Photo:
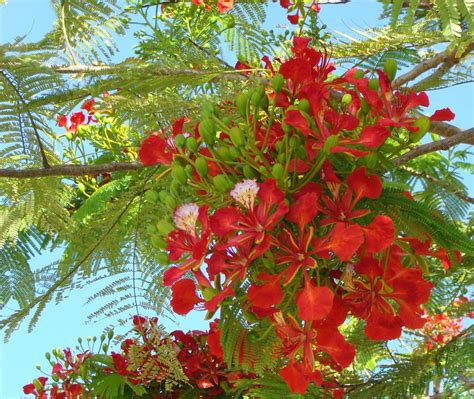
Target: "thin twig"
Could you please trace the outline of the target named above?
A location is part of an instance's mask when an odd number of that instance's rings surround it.
[[[392,163],[396,166],[399,166],[411,160],[423,155],[433,152],[442,150],[446,150],[457,144],[474,140],[474,128],[466,130],[445,139],[430,143],[418,146],[401,156],[394,159]]]
[[[142,163],[135,161],[130,162],[116,162],[103,164],[83,165],[66,165],[50,166],[47,168],[25,169],[16,169],[10,168],[4,169],[0,169],[0,178],[15,178],[19,179],[28,178],[34,178],[56,176],[73,176],[96,175],[103,173],[119,171],[133,171],[143,169],[144,165]]]

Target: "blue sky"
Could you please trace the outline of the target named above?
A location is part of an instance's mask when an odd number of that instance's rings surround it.
[[[90,306],[82,307],[85,301],[94,291],[93,287],[73,294],[59,305],[49,305],[32,333],[28,333],[25,325],[15,333],[9,342],[0,346],[0,399],[16,399],[24,397],[21,387],[39,375],[34,365],[39,364],[45,365],[44,353],[56,347],[74,347],[78,337],[99,335],[104,327],[108,325],[108,320],[93,324],[85,324],[86,317],[94,308]],[[27,35],[27,41],[35,41],[52,28],[54,20],[54,14],[49,0],[9,0],[7,6],[0,6],[0,43],[12,41],[15,37]],[[349,27],[362,28],[379,24],[377,20],[381,6],[374,0],[354,0],[346,6],[323,6],[320,16],[330,30],[349,32]],[[472,127],[474,123],[472,112],[474,105],[473,84],[469,86],[460,86],[428,93],[431,101],[430,111],[448,106],[455,112],[456,118],[452,123],[464,128]],[[192,316],[178,319],[176,324],[166,320],[162,321],[170,331],[177,328],[185,330],[194,329],[205,329],[206,324],[203,320],[204,314],[195,312]],[[276,4],[272,4],[268,25],[286,24],[283,12]],[[123,52],[118,55],[118,60],[131,55],[134,40],[130,38],[120,40],[119,45]],[[34,260],[36,267],[51,263],[59,253],[43,254]],[[474,178],[466,176],[467,185],[474,188]]]

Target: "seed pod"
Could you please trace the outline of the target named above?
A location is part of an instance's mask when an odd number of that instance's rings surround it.
[[[418,127],[418,131],[411,134],[410,138],[410,142],[414,143],[420,141],[423,136],[429,131],[430,125],[430,121],[428,117],[424,116],[420,116],[413,124],[414,127]]]
[[[374,79],[370,79],[369,82],[368,87],[373,90],[378,90],[379,88],[379,80],[376,78],[372,78]]]
[[[152,203],[158,203],[159,199],[159,194],[154,190],[147,190],[144,194],[144,199],[149,202]]]
[[[214,123],[211,119],[204,119],[200,122],[198,130],[201,137],[204,142],[209,145],[212,145],[216,137],[215,132],[216,134],[216,129]]]
[[[207,161],[202,157],[198,157],[197,159],[196,157],[196,162],[194,165],[196,168],[196,170],[201,177],[206,177],[209,169],[207,165]]]
[[[284,78],[280,73],[276,74],[272,80],[271,84],[276,93],[280,92],[283,87],[285,82]]]
[[[348,93],[344,94],[341,100],[341,102],[343,105],[347,105],[351,103],[352,101],[352,95]]]
[[[243,168],[243,172],[244,176],[248,179],[252,179],[256,177],[257,175],[254,169],[248,165],[245,165]]]
[[[173,177],[174,178],[182,184],[185,184],[188,180],[188,178],[184,169],[181,165],[176,164],[177,165],[174,165],[172,171],[171,169],[171,174]]]
[[[262,98],[259,92],[255,91],[251,96],[250,101],[251,105],[255,106],[253,107],[258,107],[260,103],[261,98]]]
[[[196,139],[193,137],[188,137],[186,140],[186,147],[189,151],[193,153],[197,151],[198,147]]]
[[[298,104],[298,109],[302,111],[307,112],[310,110],[310,104],[308,100],[306,99],[302,99]]]
[[[276,180],[280,180],[283,176],[284,172],[284,168],[283,167],[280,163],[277,163],[273,165],[272,170],[272,175]]]
[[[393,81],[396,75],[397,71],[397,63],[395,60],[391,59],[387,59],[384,65],[384,71],[390,81]]]
[[[230,130],[229,135],[232,142],[236,147],[240,147],[244,145],[245,144],[244,135],[243,131],[237,127],[235,127]]]
[[[217,153],[221,159],[228,160],[230,161],[233,160],[232,156],[231,156],[229,148],[225,147],[219,147],[217,151]]]
[[[186,140],[186,139],[183,134],[178,134],[174,139],[174,141],[175,145],[179,148],[183,148],[185,144]]]

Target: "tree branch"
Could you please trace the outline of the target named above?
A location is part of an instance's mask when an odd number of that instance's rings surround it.
[[[474,128],[466,130],[445,139],[430,143],[418,146],[410,151],[401,156],[394,159],[392,163],[396,166],[399,166],[413,159],[425,154],[433,152],[442,150],[446,150],[457,144],[474,140]]]
[[[10,168],[4,169],[0,169],[0,178],[14,178],[19,179],[58,176],[73,176],[96,175],[104,173],[108,173],[118,171],[133,171],[142,169],[145,167],[141,162],[133,161],[131,162],[118,162],[102,164],[84,165],[63,165],[51,166],[47,168],[27,169],[16,169]]]
[[[457,50],[446,50],[429,59],[423,61],[406,73],[395,79],[392,85],[394,88],[398,88],[410,81],[414,80],[419,76],[431,69],[438,67],[441,64],[440,70],[442,67],[443,74],[453,66],[458,63],[468,54],[474,49],[474,43],[471,43],[461,55],[460,57],[456,57]],[[436,72],[415,85],[412,89],[414,89],[423,82],[427,81],[427,79],[431,80],[434,75],[441,73],[437,71]]]

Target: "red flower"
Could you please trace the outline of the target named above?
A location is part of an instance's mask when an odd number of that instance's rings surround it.
[[[270,246],[270,232],[273,230],[280,219],[288,211],[288,207],[284,201],[284,193],[278,189],[274,180],[270,179],[259,185],[253,180],[247,180],[241,183],[237,184],[230,194],[238,202],[244,206],[245,212],[239,209],[232,207],[221,208],[212,215],[210,221],[211,229],[217,236],[224,237],[231,236],[226,241],[218,245],[216,249],[223,249],[231,247],[239,247],[248,242],[256,243],[251,259],[263,254]],[[259,199],[258,205],[254,206],[255,198]]]
[[[174,214],[174,221],[177,229],[170,232],[166,239],[168,252],[170,261],[178,261],[184,254],[188,254],[187,258],[177,267],[171,267],[164,273],[163,280],[165,285],[171,285],[187,272],[192,270],[201,285],[205,286],[209,285],[199,268],[207,254],[207,251],[210,238],[210,233],[208,217],[208,205],[198,207],[195,203],[183,205],[178,207]],[[197,223],[199,221],[201,226],[200,237],[197,228]]]
[[[404,268],[400,263],[400,251],[395,247],[391,247],[389,259],[378,261],[372,258],[364,258],[356,265],[355,270],[359,275],[364,276],[364,280],[354,280],[348,286],[349,293],[344,298],[352,313],[356,316],[368,320],[365,331],[368,338],[377,340],[381,340],[398,338],[401,334],[401,329],[403,325],[409,328],[421,328],[426,321],[420,317],[423,313],[420,306],[428,300],[433,284],[424,280],[420,269]],[[394,301],[398,304],[399,308],[397,313],[387,299]]]
[[[266,283],[262,285],[256,285],[252,284],[248,290],[247,296],[252,305],[259,308],[269,308],[275,306],[279,304],[283,298],[283,292],[280,286],[280,275],[271,275],[264,273],[260,273],[256,278],[261,281],[265,281]]]
[[[226,12],[232,9],[234,5],[234,0],[218,0],[217,3],[217,7],[219,12],[222,13]]]
[[[173,144],[171,144],[170,139],[165,139],[161,137],[161,132],[156,132],[144,139],[142,143],[138,153],[140,160],[145,166],[149,166],[154,165],[158,163],[165,165],[170,165],[173,160],[173,155],[177,151]]]
[[[196,289],[194,281],[190,279],[181,279],[172,286],[172,298],[170,303],[175,313],[182,315],[189,313],[189,311],[193,310],[197,303],[203,302],[203,300],[197,296],[195,291]]]
[[[306,278],[304,287],[296,297],[296,304],[298,308],[298,316],[301,320],[305,320],[309,321],[314,320],[322,320],[329,314],[333,306],[334,293],[330,289],[324,286],[315,286],[310,280]]]

